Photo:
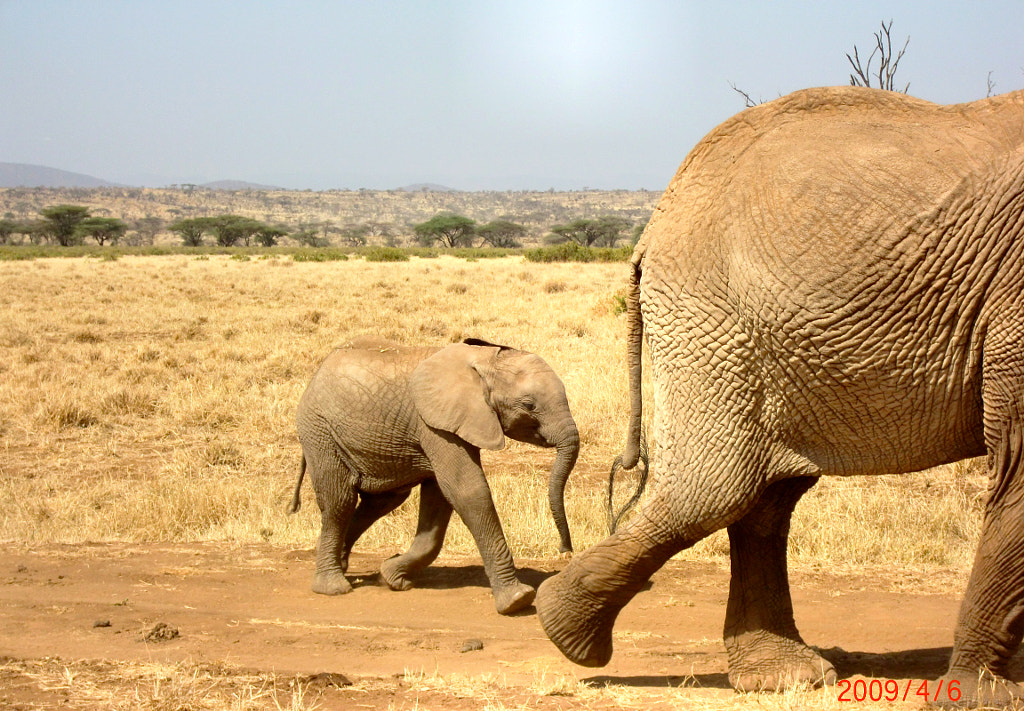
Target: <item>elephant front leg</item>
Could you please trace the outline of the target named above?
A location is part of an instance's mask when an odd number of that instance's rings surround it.
[[[786,552],[791,514],[798,500],[818,480],[807,477],[779,481],[767,488],[750,513],[728,527],[731,562],[731,579],[724,634],[724,639],[729,658],[729,681],[737,691],[781,690],[802,682],[814,685],[835,683],[836,675],[832,665],[804,643],[795,625],[786,564]]]
[[[991,459],[992,479],[978,550],[957,624],[949,669],[943,680],[947,688],[956,683],[959,698],[938,699],[941,705],[1011,707],[1024,707],[1024,688],[1004,678],[1008,661],[1020,645],[1024,631],[1024,568],[1021,563],[1024,546],[1024,423],[1017,418],[1006,424]]]
[[[473,536],[481,555],[482,561],[491,586],[497,611],[502,614],[511,614],[527,607],[533,602],[536,592],[534,588],[518,580],[513,560],[494,506],[492,496],[481,467],[479,451],[453,434],[440,430],[431,430],[431,434],[424,437],[422,445],[435,472],[440,490],[462,519]]]
[[[384,561],[381,566],[381,574],[387,585],[393,590],[407,590],[413,587],[411,576],[429,565],[435,560],[441,549],[453,509],[442,493],[435,479],[428,479],[421,482],[418,524],[416,534],[408,551],[401,555],[397,555]]]

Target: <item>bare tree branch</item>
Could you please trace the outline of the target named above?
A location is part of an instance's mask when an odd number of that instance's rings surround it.
[[[746,108],[753,107],[758,105],[764,102],[755,102],[750,95],[746,92],[740,89],[733,83],[729,82],[730,87],[736,92],[740,94],[744,99]]]
[[[882,21],[880,30],[874,34],[876,45],[869,56],[866,63],[862,64],[857,47],[853,48],[853,56],[845,54],[854,72],[850,75],[850,85],[855,86],[872,87],[872,76],[876,79],[878,88],[891,91],[908,92],[910,84],[906,84],[902,90],[895,88],[895,77],[899,62],[903,57],[909,44],[910,37],[908,36],[902,48],[894,56],[893,49],[891,31],[893,20],[887,24]],[[872,73],[871,64],[877,54],[879,58],[879,65],[876,73]]]

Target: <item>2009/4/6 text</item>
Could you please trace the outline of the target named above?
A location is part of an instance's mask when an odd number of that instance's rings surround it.
[[[893,701],[900,700],[905,701],[917,697],[922,700],[936,702],[945,701],[956,702],[961,699],[961,692],[958,680],[946,681],[941,679],[932,681],[908,679],[902,682],[892,679],[860,679],[854,680],[844,679],[837,682],[838,701]]]

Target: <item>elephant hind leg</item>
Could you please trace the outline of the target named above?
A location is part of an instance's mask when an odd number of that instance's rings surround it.
[[[806,645],[799,634],[795,624],[786,563],[787,544],[791,515],[800,497],[816,483],[816,477],[802,477],[777,481],[766,489],[750,513],[728,527],[732,571],[724,634],[725,643],[729,657],[729,681],[739,691],[781,690],[801,682],[813,684],[834,683],[836,676],[832,665]]]
[[[357,501],[356,478],[341,461],[332,462],[327,467],[321,460],[309,458],[306,463],[316,494],[316,499],[321,512],[321,530],[317,545],[316,566],[312,588],[314,592],[327,595],[336,595],[351,592],[351,585],[344,575],[347,564],[348,550],[346,546],[347,534]]]
[[[435,479],[423,480],[420,486],[420,499],[417,532],[408,550],[403,554],[392,557],[384,561],[381,566],[382,577],[391,590],[408,590],[414,586],[410,578],[435,560],[443,545],[445,535],[453,510],[452,506],[443,495]]]
[[[647,581],[672,555],[692,543],[670,528],[661,525],[647,516],[643,509],[627,526],[573,558],[563,571],[545,580],[538,589],[536,603],[539,620],[547,636],[569,660],[582,666],[599,667],[609,663],[613,652],[612,631],[619,612],[642,588]]]
[[[348,557],[353,547],[360,537],[377,521],[393,511],[406,501],[412,489],[403,490],[370,494],[361,492],[359,496],[359,502],[354,512],[346,534],[345,545],[343,553],[343,567],[347,571]]]

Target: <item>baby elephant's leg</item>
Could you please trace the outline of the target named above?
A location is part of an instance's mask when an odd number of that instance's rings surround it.
[[[407,590],[414,586],[409,577],[432,563],[440,552],[453,508],[443,495],[435,479],[431,478],[423,481],[420,486],[420,502],[417,532],[407,552],[384,561],[381,566],[382,578],[392,590]]]
[[[356,505],[357,495],[352,476],[338,476],[336,471],[325,471],[316,460],[308,460],[308,466],[321,514],[321,530],[317,545],[316,566],[312,588],[314,592],[327,595],[336,595],[350,592],[352,587],[344,575],[348,553],[345,543],[350,524]],[[347,469],[339,465],[338,470],[347,474]]]
[[[411,489],[397,491],[369,494],[360,492],[359,501],[348,528],[342,558],[343,569],[347,572],[349,555],[354,545],[358,540],[376,521],[390,513],[401,505],[408,498]]]

